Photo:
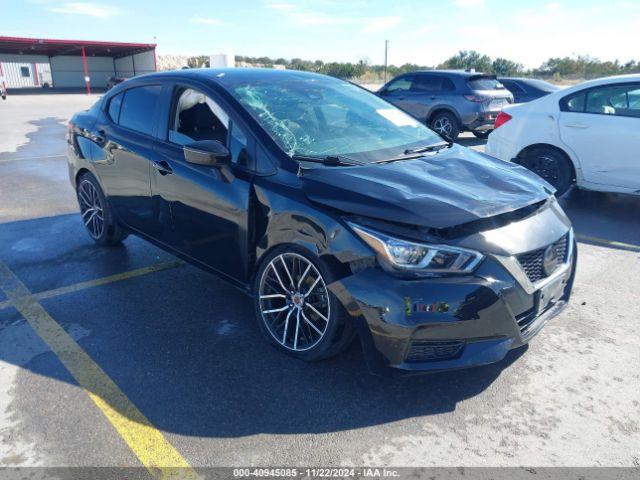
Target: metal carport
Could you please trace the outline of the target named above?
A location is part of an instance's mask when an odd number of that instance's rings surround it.
[[[106,88],[108,77],[130,77],[156,71],[157,67],[155,44],[76,40],[46,39],[0,36],[0,74],[7,88],[23,88],[47,86],[59,89],[85,88],[89,94],[92,88]]]

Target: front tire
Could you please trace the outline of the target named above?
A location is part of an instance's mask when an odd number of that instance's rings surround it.
[[[326,287],[333,279],[332,272],[321,259],[300,248],[293,246],[288,246],[273,250],[263,261],[254,281],[254,305],[256,318],[260,329],[266,339],[280,351],[306,361],[315,361],[325,359],[335,355],[347,347],[354,336],[354,330],[350,322],[345,321],[346,312],[336,297]]]
[[[431,120],[429,127],[437,133],[452,140],[456,140],[460,133],[460,129],[456,116],[449,112],[439,112]]]
[[[532,171],[549,183],[556,189],[556,196],[560,197],[566,194],[575,181],[573,169],[571,163],[560,151],[546,147],[537,147],[532,149],[522,158],[521,165]]]
[[[128,234],[116,221],[111,208],[96,178],[90,172],[85,172],[79,177],[76,192],[82,220],[89,235],[97,244],[108,246],[116,245],[126,238]]]

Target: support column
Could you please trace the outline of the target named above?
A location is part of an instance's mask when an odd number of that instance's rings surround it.
[[[90,95],[91,93],[90,83],[90,79],[87,64],[85,49],[83,46],[81,50],[82,54],[82,62],[85,82],[86,86],[87,94]]]

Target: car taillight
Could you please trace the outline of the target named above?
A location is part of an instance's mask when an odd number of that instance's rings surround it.
[[[498,114],[494,124],[494,129],[496,129],[507,122],[512,119],[512,116],[502,111]]]
[[[477,103],[482,103],[490,99],[488,97],[477,95],[464,95],[465,96],[463,97],[469,101]]]

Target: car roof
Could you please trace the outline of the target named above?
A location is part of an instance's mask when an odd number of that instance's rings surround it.
[[[640,82],[640,74],[629,74],[625,75],[620,75],[600,78],[586,81],[560,90],[550,95],[553,96],[560,95],[560,96],[583,90],[589,88],[605,85],[610,85],[633,82]]]
[[[407,74],[437,74],[455,76],[467,78],[469,77],[482,76],[494,76],[494,75],[482,72],[477,71],[457,70],[446,70],[443,69],[439,70],[419,70],[411,72],[407,72]]]
[[[294,70],[284,70],[265,68],[195,68],[193,69],[186,69],[174,70],[147,74],[134,78],[139,79],[149,80],[167,78],[187,78],[204,82],[214,82],[223,85],[229,81],[237,82],[263,80],[267,80],[303,78],[326,78],[328,76],[316,73]]]

